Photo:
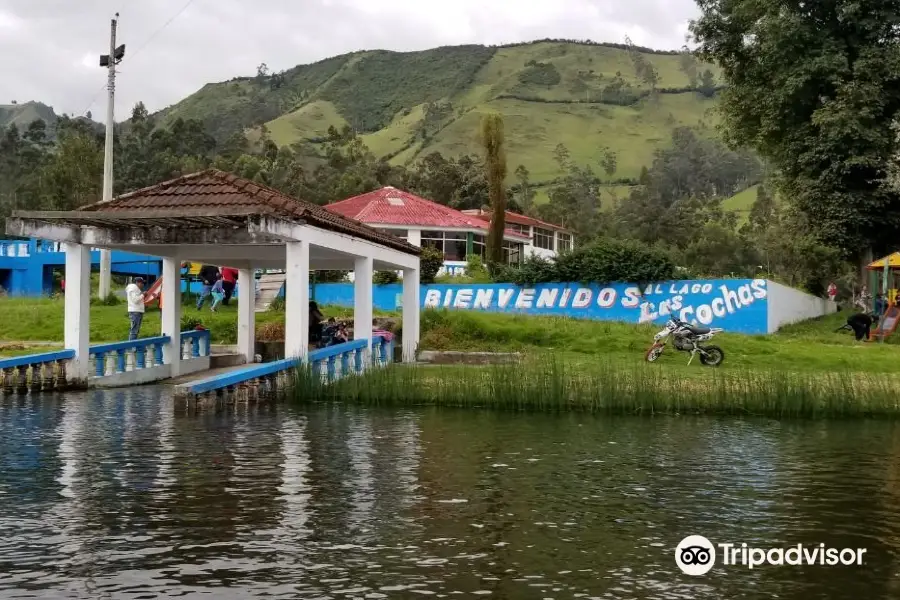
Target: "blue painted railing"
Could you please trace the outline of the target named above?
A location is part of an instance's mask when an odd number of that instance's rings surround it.
[[[361,374],[369,367],[381,367],[389,364],[393,357],[393,343],[381,336],[376,336],[369,340],[356,340],[311,351],[306,360],[315,374],[322,378],[324,383],[330,383],[348,375]],[[257,388],[261,385],[273,389],[288,382],[284,377],[300,363],[295,359],[283,359],[251,366],[180,386],[175,390],[179,396],[192,397],[213,392],[219,394],[243,386]],[[365,365],[364,350],[371,343],[370,364]]]
[[[135,370],[151,368],[165,364],[163,350],[171,341],[170,336],[159,336],[149,338],[95,345],[90,348],[90,356],[93,362],[92,369],[93,377],[103,377]],[[210,356],[210,332],[206,330],[193,330],[180,333],[180,351],[182,360]]]
[[[35,391],[61,389],[66,385],[66,363],[75,356],[74,350],[61,350],[57,351],[0,359],[0,377],[2,377],[2,392],[7,393],[27,393],[29,389]]]

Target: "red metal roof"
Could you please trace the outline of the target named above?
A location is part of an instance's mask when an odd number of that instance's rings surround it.
[[[505,211],[505,218],[506,222],[525,226],[531,226],[544,228],[558,231],[569,232],[569,230],[563,227],[510,211]],[[464,213],[484,220],[490,222],[491,217],[490,213],[481,209],[472,209],[463,211]]]
[[[476,229],[486,233],[489,225],[485,220],[393,187],[389,186],[347,199],[326,205],[326,209],[342,216],[354,219],[371,226],[384,225],[401,225],[425,228],[443,228]],[[526,235],[507,229],[504,236],[519,239],[530,239]]]

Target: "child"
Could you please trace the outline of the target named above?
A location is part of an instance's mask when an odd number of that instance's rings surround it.
[[[211,307],[211,311],[216,312],[218,306],[223,299],[225,294],[223,283],[223,276],[218,273],[216,280],[211,289],[210,292],[213,298],[213,302]]]

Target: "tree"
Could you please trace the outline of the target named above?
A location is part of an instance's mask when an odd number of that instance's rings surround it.
[[[864,261],[873,251],[886,252],[894,242],[900,222],[900,194],[889,182],[888,175],[900,149],[897,137],[890,124],[896,123],[900,112],[900,48],[897,31],[900,14],[899,0],[811,3],[785,3],[778,0],[697,0],[702,16],[690,25],[702,58],[719,64],[727,84],[720,96],[727,140],[734,146],[745,145],[753,147],[780,172],[779,188],[805,216],[814,238],[838,248],[846,257]]]
[[[554,160],[557,164],[561,171],[565,172],[569,169],[571,162],[570,152],[564,144],[560,143],[554,148],[553,155]]]
[[[493,113],[485,116],[482,122],[482,133],[481,140],[484,151],[485,176],[488,184],[492,215],[487,243],[487,254],[489,267],[502,263],[503,239],[505,228],[506,194],[504,183],[507,173],[507,166],[504,142],[504,130],[502,116],[497,113]]]
[[[420,283],[427,284],[433,283],[438,273],[443,266],[444,260],[444,255],[442,251],[430,246],[423,247],[420,257]]]
[[[683,46],[679,55],[679,60],[680,68],[687,77],[691,88],[695,88],[698,87],[698,68],[697,61],[690,49],[686,46]]]
[[[266,78],[270,72],[266,63],[261,63],[257,69],[257,73],[256,77],[261,80]]]
[[[713,72],[709,69],[705,69],[700,77],[699,90],[705,97],[712,97],[716,90],[716,81]]]
[[[610,179],[617,172],[617,156],[616,152],[604,146],[602,153],[602,156],[600,160],[600,164],[606,174]]]
[[[516,169],[514,173],[518,183],[518,189],[515,197],[520,209],[524,212],[529,212],[533,204],[536,193],[531,186],[530,181],[530,173],[526,167],[520,164]]]

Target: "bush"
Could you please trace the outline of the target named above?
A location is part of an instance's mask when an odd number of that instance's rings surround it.
[[[199,326],[203,325],[202,321],[198,318],[190,315],[183,315],[180,322],[180,332],[195,330]]]
[[[285,340],[285,325],[281,322],[268,322],[257,326],[256,331],[256,340],[262,342],[280,342]]]
[[[274,312],[284,312],[285,308],[285,296],[278,296],[272,300],[267,310]]]
[[[642,243],[628,240],[604,239],[561,255],[553,261],[534,256],[527,258],[521,267],[501,267],[495,274],[495,281],[511,282],[520,285],[532,285],[540,283],[561,282],[602,283],[625,282],[642,284],[675,279],[677,268],[672,258],[666,251],[649,247]]]
[[[444,260],[444,256],[441,251],[433,247],[426,247],[422,249],[420,257],[420,283],[427,284],[433,283],[437,274],[443,266]]]
[[[337,270],[327,270],[323,271],[316,271],[310,274],[314,277],[316,283],[338,283],[346,281],[349,271]]]
[[[399,278],[398,274],[394,271],[376,271],[373,276],[373,284],[380,285],[393,284],[398,282]]]

